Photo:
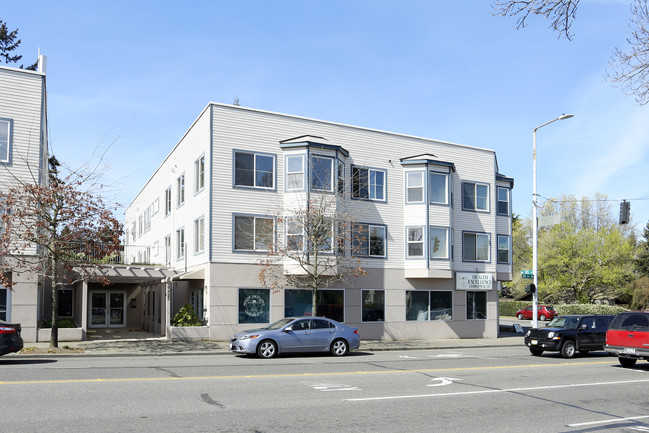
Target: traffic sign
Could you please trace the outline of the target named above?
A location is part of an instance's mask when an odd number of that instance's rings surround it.
[[[531,270],[522,270],[521,273],[521,277],[525,279],[532,279],[534,278],[533,271]]]

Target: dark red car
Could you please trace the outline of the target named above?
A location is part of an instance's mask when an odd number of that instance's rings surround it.
[[[557,312],[552,306],[541,305],[537,305],[537,319],[543,321],[552,319],[559,314]],[[533,311],[533,306],[532,305],[520,310],[516,313],[516,317],[520,320],[525,319],[532,319]]]

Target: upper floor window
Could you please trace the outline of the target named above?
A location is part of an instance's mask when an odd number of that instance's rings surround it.
[[[485,184],[470,182],[462,182],[462,200],[463,210],[485,211],[488,212],[489,208],[488,200],[489,194],[489,185]]]
[[[424,227],[409,227],[407,230],[407,258],[424,258]]]
[[[181,206],[185,201],[185,175],[183,172],[177,179],[177,206]]]
[[[439,227],[429,226],[429,255],[430,259],[448,259],[449,257],[448,237],[449,229],[446,227]]]
[[[169,215],[171,213],[172,209],[172,189],[170,185],[165,191],[165,215]]]
[[[364,168],[352,166],[352,198],[354,198],[381,201],[385,201],[386,179],[386,172],[383,170]]]
[[[304,251],[304,237],[305,239],[304,229],[303,225],[297,219],[293,217],[286,218],[286,246],[289,251]]]
[[[338,187],[338,193],[341,194],[344,192],[345,184],[345,165],[343,161],[339,160],[338,159],[337,167],[338,167],[337,171]]]
[[[204,251],[204,217],[194,221],[194,252],[197,253]]]
[[[448,204],[448,175],[444,173],[430,172],[429,175],[430,197],[430,203],[435,204]]]
[[[506,264],[510,264],[510,237],[505,235],[497,235],[498,245],[498,263]]]
[[[275,156],[273,155],[247,152],[235,151],[234,156],[234,185],[248,187],[269,189],[273,189],[275,184]]]
[[[304,190],[304,155],[291,155],[286,157],[286,190]]]
[[[310,182],[311,190],[316,191],[333,192],[334,158],[314,155],[311,157],[310,178]]]
[[[406,203],[424,203],[424,182],[423,180],[424,176],[424,172],[406,172]]]
[[[378,257],[386,257],[386,226],[366,224],[354,224],[352,228],[352,239],[353,245],[352,250],[352,254],[357,256]]]
[[[274,219],[269,217],[253,216],[235,215],[234,220],[234,251],[269,251],[272,245],[274,238]]]
[[[510,189],[502,187],[497,187],[497,211],[498,215],[509,215],[509,201],[510,201],[509,197]]]
[[[176,231],[176,258],[179,259],[183,258],[185,255],[185,233],[184,228],[182,228]]]
[[[195,161],[195,193],[203,189],[205,185],[205,157],[201,156],[198,160]]]
[[[467,232],[463,234],[463,261],[480,261],[487,262],[489,261],[490,239],[490,235],[485,233],[469,233]]]
[[[9,162],[10,138],[10,132],[11,122],[7,119],[0,119],[0,162]]]

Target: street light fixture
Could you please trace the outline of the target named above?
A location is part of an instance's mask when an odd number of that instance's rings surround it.
[[[532,209],[533,252],[533,282],[535,289],[533,293],[532,327],[537,329],[538,325],[538,255],[537,251],[538,243],[537,198],[537,171],[536,134],[537,130],[556,121],[568,119],[573,117],[573,114],[562,114],[562,115],[533,129],[533,180]]]

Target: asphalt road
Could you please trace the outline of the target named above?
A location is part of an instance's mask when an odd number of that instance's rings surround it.
[[[0,419],[0,432],[53,432],[76,431],[109,432],[385,432],[502,432],[545,431],[552,432],[649,431],[649,363],[640,361],[634,369],[621,369],[616,359],[601,352],[584,357],[567,360],[553,354],[534,357],[523,346],[502,348],[471,348],[459,350],[394,351],[357,353],[341,358],[319,355],[284,357],[268,360],[235,356],[119,357],[80,357],[41,359],[0,358],[0,389],[3,415]]]

